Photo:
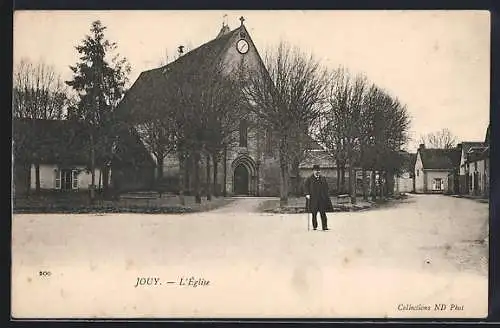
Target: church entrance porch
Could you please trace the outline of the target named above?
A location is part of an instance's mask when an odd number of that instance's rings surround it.
[[[239,195],[254,196],[258,194],[257,176],[257,172],[256,167],[254,160],[250,157],[246,155],[242,155],[235,159],[231,165],[233,174],[232,175],[232,187],[228,190],[231,190],[233,195]]]

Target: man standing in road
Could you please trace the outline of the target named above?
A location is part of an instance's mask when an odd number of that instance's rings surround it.
[[[313,174],[305,180],[305,184],[306,202],[306,206],[312,215],[313,230],[317,230],[318,223],[317,220],[317,213],[320,213],[322,228],[323,231],[328,230],[326,212],[333,212],[333,206],[330,199],[328,191],[328,185],[325,177],[320,175],[320,165],[313,165]]]

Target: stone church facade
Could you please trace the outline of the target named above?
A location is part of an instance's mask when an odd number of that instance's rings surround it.
[[[224,155],[225,161],[219,162],[217,169],[216,186],[218,194],[259,196],[275,196],[279,194],[279,173],[277,141],[273,138],[272,130],[263,128],[255,121],[251,120],[240,121],[239,135]],[[230,74],[236,70],[243,68],[249,74],[264,67],[263,61],[242,20],[241,25],[232,31],[228,26],[223,24],[222,28],[216,38],[181,56],[175,61],[163,67],[143,72],[128,92],[119,108],[123,112],[139,118],[148,108],[149,104],[155,96],[155,92],[161,92],[162,75],[167,74],[171,70],[193,67],[209,60],[221,63],[225,74]],[[174,186],[179,175],[180,166],[177,154],[170,154],[165,159],[163,169],[163,178],[167,184]],[[206,157],[202,156],[199,173],[202,189],[206,187],[206,181],[214,182],[213,174],[214,170],[213,163],[209,164],[211,177],[207,180]],[[193,190],[193,179],[188,179],[186,184],[187,190]]]

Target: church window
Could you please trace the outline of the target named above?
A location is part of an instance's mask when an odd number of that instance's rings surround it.
[[[247,147],[248,131],[248,124],[246,120],[242,120],[240,121],[239,136],[239,146],[242,147]]]

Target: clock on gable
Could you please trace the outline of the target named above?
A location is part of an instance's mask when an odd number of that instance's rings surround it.
[[[236,43],[236,47],[239,53],[244,54],[246,54],[248,52],[249,48],[248,42],[246,40],[242,39],[241,39]]]

